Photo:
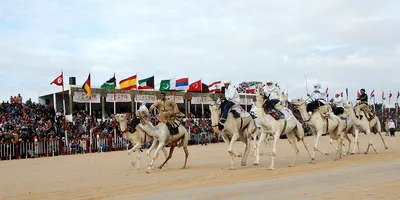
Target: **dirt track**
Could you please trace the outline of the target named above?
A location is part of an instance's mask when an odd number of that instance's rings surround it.
[[[385,137],[390,149],[385,150],[379,136],[373,135],[373,142],[380,151],[377,155],[372,151],[367,155],[362,154],[347,156],[342,160],[334,161],[333,148],[329,145],[327,136],[321,139],[320,146],[332,153],[328,156],[317,154],[316,164],[308,164],[309,159],[303,147],[299,145],[300,154],[296,166],[292,168],[287,167],[291,162],[293,151],[287,140],[279,140],[278,145],[275,171],[266,171],[270,163],[270,158],[267,154],[261,157],[260,166],[253,166],[254,158],[249,156],[248,165],[244,167],[240,166],[240,160],[237,159],[235,171],[228,171],[230,159],[227,153],[227,143],[204,146],[190,146],[189,168],[185,170],[180,170],[184,160],[183,150],[177,149],[167,168],[160,170],[156,169],[151,175],[143,173],[149,161],[146,155],[142,154],[141,170],[136,171],[132,169],[126,151],[120,152],[89,154],[25,160],[5,161],[0,162],[0,199],[153,199],[243,199],[247,198],[260,199],[400,199],[400,193],[398,189],[400,185],[400,137],[393,138]],[[361,143],[361,150],[365,151],[367,144],[366,136],[362,135],[360,139]],[[243,143],[238,143],[233,147],[237,151],[243,151]],[[163,161],[164,157],[161,153],[155,165],[157,166]],[[309,136],[306,140],[311,149],[313,139]],[[264,152],[268,152],[272,149],[268,147]]]

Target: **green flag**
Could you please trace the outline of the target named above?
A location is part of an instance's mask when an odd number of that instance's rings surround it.
[[[103,84],[101,87],[103,89],[114,89],[116,86],[116,81],[115,76],[113,77],[104,83]]]
[[[165,80],[161,80],[160,85],[160,86],[159,90],[162,91],[174,90],[175,88],[175,80],[173,79],[169,79]]]

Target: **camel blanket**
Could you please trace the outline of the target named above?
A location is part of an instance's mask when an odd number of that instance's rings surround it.
[[[240,114],[240,117],[250,117],[251,115],[247,112],[240,106],[235,106],[230,109],[234,110]]]

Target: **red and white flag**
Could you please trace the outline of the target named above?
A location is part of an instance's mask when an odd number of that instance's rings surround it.
[[[63,74],[61,74],[61,75],[57,77],[57,78],[53,80],[54,81],[49,84],[56,84],[58,86],[63,86]]]
[[[221,81],[217,81],[212,83],[207,87],[209,87],[209,91],[212,92],[221,92],[222,84],[222,82]]]

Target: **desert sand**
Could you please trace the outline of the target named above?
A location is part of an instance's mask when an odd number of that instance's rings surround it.
[[[400,199],[400,137],[385,137],[389,149],[385,149],[378,135],[372,135],[374,143],[380,152],[376,155],[371,148],[369,154],[364,155],[367,145],[367,135],[361,134],[360,139],[361,154],[345,156],[342,160],[334,161],[334,149],[328,144],[329,136],[322,137],[319,144],[324,149],[329,149],[330,155],[316,154],[316,164],[309,164],[309,158],[303,146],[299,144],[300,154],[295,167],[288,167],[292,160],[293,150],[285,138],[278,141],[276,165],[275,171],[268,171],[271,147],[266,147],[259,166],[253,166],[254,158],[251,152],[246,166],[240,166],[240,158],[236,158],[236,170],[229,171],[230,159],[227,152],[227,144],[223,143],[204,146],[189,146],[190,153],[188,163],[188,169],[179,169],[183,166],[184,154],[182,149],[176,149],[172,158],[166,167],[160,170],[156,168],[151,174],[144,174],[149,160],[145,153],[141,153],[141,166],[139,170],[134,170],[126,151],[75,155],[22,160],[0,161],[0,199],[8,200],[15,199],[113,199],[117,200],[132,199],[279,199]],[[243,143],[237,142],[234,146],[234,150],[243,151],[244,147]],[[312,150],[313,137],[307,137],[306,142]],[[156,162],[157,167],[164,159],[162,152]]]

